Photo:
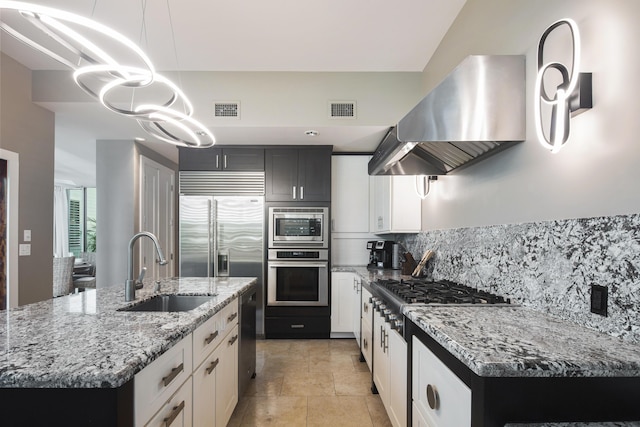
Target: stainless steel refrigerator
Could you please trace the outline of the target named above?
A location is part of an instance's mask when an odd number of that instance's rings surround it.
[[[263,271],[264,196],[208,196],[180,195],[180,277],[257,277],[256,294],[256,332],[260,335],[264,334]]]

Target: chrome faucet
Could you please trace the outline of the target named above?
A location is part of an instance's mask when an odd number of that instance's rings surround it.
[[[150,238],[154,244],[159,260],[159,265],[165,265],[168,263],[163,254],[158,241],[155,235],[149,232],[141,232],[134,235],[129,242],[128,251],[128,276],[125,285],[125,301],[129,302],[135,300],[135,291],[142,287],[142,281],[146,271],[146,267],[143,267],[137,280],[134,280],[133,263],[133,248],[136,241],[143,236]]]

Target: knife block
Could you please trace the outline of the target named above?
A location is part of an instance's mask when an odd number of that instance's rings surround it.
[[[402,270],[401,274],[403,275],[407,275],[408,276],[412,274],[417,265],[417,263],[413,257],[410,252],[406,252],[404,255],[405,260],[402,263]]]

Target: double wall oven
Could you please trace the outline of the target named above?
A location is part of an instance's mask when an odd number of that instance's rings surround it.
[[[265,338],[328,338],[330,331],[329,281],[329,233],[327,227],[329,220],[329,207],[270,207],[268,218],[267,294],[265,312]]]

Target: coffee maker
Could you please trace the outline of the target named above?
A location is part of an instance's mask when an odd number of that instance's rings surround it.
[[[370,252],[369,257],[369,263],[367,267],[371,269],[388,268],[392,268],[393,249],[394,241],[380,240],[376,241],[367,241],[367,248]]]

